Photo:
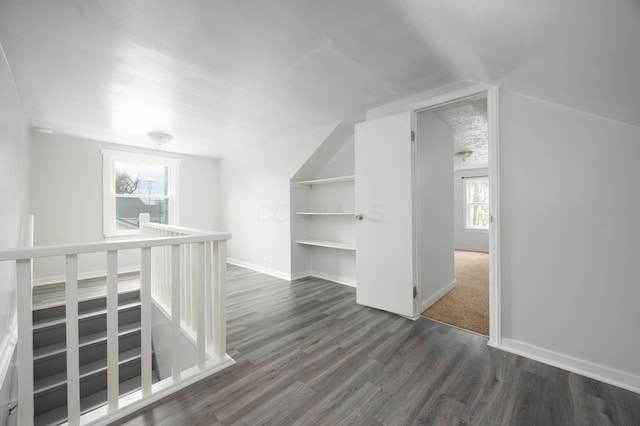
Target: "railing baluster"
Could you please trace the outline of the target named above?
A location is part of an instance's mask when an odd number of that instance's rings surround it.
[[[141,300],[141,360],[142,392],[143,397],[151,395],[152,377],[152,336],[151,297],[150,290],[151,286],[150,277],[151,258],[150,256],[151,248],[141,248],[140,296]]]
[[[67,369],[67,399],[68,421],[69,425],[78,425],[80,417],[80,385],[79,362],[79,337],[78,314],[78,281],[77,277],[78,269],[77,261],[78,261],[77,255],[73,254],[71,255],[66,255],[66,347]]]
[[[32,296],[32,259],[18,259],[16,263],[17,287],[17,296],[18,308],[17,312],[18,332],[19,339],[17,343],[19,371],[18,380],[18,396],[19,400],[18,409],[18,425],[33,425],[34,417],[34,397],[33,392],[34,384],[33,361],[33,337]]]
[[[206,259],[205,252],[205,243],[202,242],[197,244],[197,276],[196,280],[197,318],[197,350],[198,368],[203,369],[206,361],[205,352],[206,343],[205,336],[205,304],[206,300],[205,293],[205,263]]]
[[[187,247],[187,258],[184,263],[185,267],[188,265],[188,274],[189,278],[187,283],[186,290],[188,295],[187,298],[187,311],[184,313],[188,315],[188,325],[193,329],[195,329],[194,318],[194,298],[193,285],[196,273],[195,272],[196,267],[194,263],[195,259],[192,252],[193,250],[193,244],[189,244]]]
[[[171,246],[166,246],[162,248],[163,252],[163,269],[165,278],[163,282],[164,284],[162,299],[162,301],[167,309],[171,306],[172,285],[170,277],[171,277],[171,265],[172,260],[171,255]]]
[[[213,320],[212,303],[212,275],[213,267],[212,259],[213,251],[211,242],[205,242],[205,298],[206,302],[205,309],[205,336],[206,334],[205,342],[207,347],[211,347],[212,325]]]
[[[188,307],[187,303],[188,299],[188,294],[186,290],[188,283],[188,276],[189,268],[185,267],[181,269],[181,275],[182,275],[180,288],[181,294],[181,320],[182,318],[186,324],[187,322],[187,315]],[[186,253],[187,245],[181,245],[180,265],[186,265],[187,258]]]
[[[213,308],[214,312],[213,337],[213,349],[214,355],[217,361],[222,361],[226,353],[226,291],[225,287],[226,271],[226,241],[216,241],[214,246],[215,274],[214,272],[213,293],[214,301]]]
[[[119,352],[118,329],[118,251],[107,251],[107,355],[107,370],[108,410],[111,412],[118,410],[119,388]]]
[[[180,308],[181,304],[180,295],[180,278],[181,274],[180,267],[180,245],[171,245],[171,310],[172,332],[172,375],[174,382],[180,381],[181,371],[180,353],[181,343],[181,331]]]

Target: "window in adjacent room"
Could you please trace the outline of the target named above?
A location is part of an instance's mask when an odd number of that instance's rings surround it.
[[[177,181],[179,174],[179,160],[110,150],[102,150],[103,158],[103,183],[104,233],[106,237],[132,235],[139,234],[139,213],[150,213],[151,222],[178,225],[178,206]]]
[[[489,184],[488,177],[464,178],[465,196],[465,229],[474,230],[488,230],[490,221],[489,210]]]

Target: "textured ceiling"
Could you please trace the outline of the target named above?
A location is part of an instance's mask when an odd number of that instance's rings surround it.
[[[454,149],[452,154],[465,150],[473,152],[465,159],[453,156],[454,170],[484,167],[488,167],[488,130],[487,97],[482,96],[466,99],[439,107],[432,110],[435,115],[453,130],[454,142]]]
[[[109,0],[0,0],[0,41],[13,72],[29,124],[69,134],[137,146],[151,146],[144,133],[151,130],[169,130],[176,138],[165,150],[214,157],[225,155],[336,121],[360,119],[367,109],[459,80],[480,81],[631,124],[640,125],[640,2],[636,0],[605,2],[598,0],[493,0],[485,3],[468,0],[429,1],[419,0],[269,0],[224,1],[220,0]]]

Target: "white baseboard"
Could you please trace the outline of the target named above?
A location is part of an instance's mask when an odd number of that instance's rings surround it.
[[[305,276],[309,276],[327,280],[351,287],[356,287],[356,279],[354,278],[336,275],[330,274],[325,273],[317,271],[309,271]]]
[[[308,277],[313,277],[323,279],[334,282],[340,284],[356,288],[356,282],[355,278],[323,273],[318,271],[303,271],[301,272],[296,272],[290,276],[291,281],[300,279]]]
[[[640,376],[616,369],[549,350],[516,340],[502,337],[500,345],[489,341],[488,345],[512,353],[590,378],[622,388],[640,394]]]
[[[455,250],[470,251],[480,252],[489,253],[489,249],[485,247],[480,247],[462,246],[457,246],[456,245]]]
[[[423,312],[435,303],[446,294],[454,288],[455,288],[457,284],[457,280],[455,278],[453,281],[443,287],[434,294],[425,300],[421,301],[421,308],[420,312]]]
[[[226,261],[230,264],[252,270],[279,278],[289,281],[291,281],[292,277],[290,273],[282,272],[274,269],[243,261],[235,259],[229,258]]]

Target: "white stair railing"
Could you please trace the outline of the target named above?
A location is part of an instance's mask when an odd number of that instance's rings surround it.
[[[197,346],[198,364],[202,364],[207,356],[215,359],[224,360],[226,352],[226,339],[222,338],[225,332],[226,304],[226,292],[223,285],[226,273],[226,241],[214,241],[159,247],[151,249],[151,280],[152,284],[151,293],[154,300],[172,319],[172,337],[177,341],[182,330],[195,341],[204,343]],[[141,233],[146,238],[161,238],[203,235],[206,231],[189,228],[172,226],[148,222],[148,218],[141,215],[140,221]],[[172,360],[175,364],[172,369],[174,374],[179,374],[179,347],[174,346]]]
[[[226,296],[225,285],[226,263],[226,243],[231,234],[145,223],[141,223],[142,239],[133,240],[20,248],[0,251],[0,261],[15,261],[17,278],[19,387],[18,396],[18,425],[32,425],[34,421],[34,398],[32,294],[32,259],[64,255],[66,261],[66,331],[68,424],[106,424],[187,386],[232,364],[233,360],[226,353]],[[107,268],[107,405],[83,415],[80,411],[80,378],[78,322],[78,255],[99,252],[105,253]],[[141,255],[140,274],[141,324],[141,377],[142,389],[124,397],[119,397],[118,358],[118,251],[139,248]],[[152,384],[152,360],[151,321],[152,297],[172,314],[172,376]],[[198,361],[195,367],[182,371],[180,367],[180,337],[183,323],[193,334],[197,345]]]

